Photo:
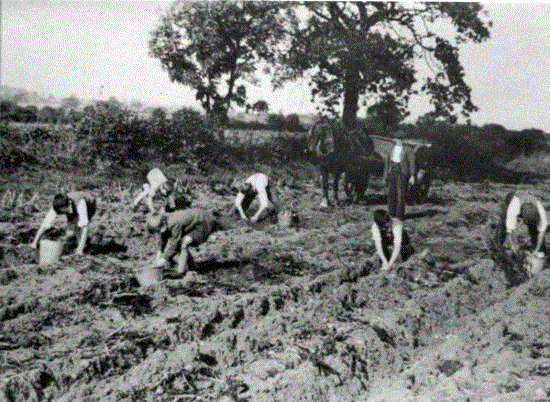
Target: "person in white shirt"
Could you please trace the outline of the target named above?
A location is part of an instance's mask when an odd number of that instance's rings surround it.
[[[153,211],[153,199],[158,190],[163,196],[168,196],[172,191],[171,187],[174,187],[168,179],[161,170],[157,168],[151,169],[146,176],[147,182],[143,184],[142,190],[134,200],[131,207],[135,208],[144,198],[149,211]]]
[[[262,173],[256,173],[247,178],[245,181],[237,184],[238,192],[234,200],[234,205],[242,219],[253,223],[264,217],[264,212],[275,207],[272,198],[270,181],[267,175]],[[249,219],[245,212],[256,197],[258,197],[259,207],[256,213]]]
[[[67,219],[66,239],[76,235],[78,238],[78,244],[74,254],[83,254],[88,235],[88,228],[90,220],[96,212],[96,199],[87,192],[71,192],[67,194],[57,194],[54,198],[50,209],[43,220],[40,227],[37,232],[31,245],[32,248],[37,248],[38,242],[44,234],[46,230],[50,229],[54,224],[58,215],[65,215]]]
[[[410,241],[410,239],[401,221],[390,216],[387,211],[379,209],[373,213],[373,222],[371,228],[371,233],[374,241],[377,254],[381,261],[382,265],[381,270],[386,272],[390,270],[400,257],[402,261],[406,261],[415,251]]]
[[[133,200],[132,207],[135,209],[144,198],[149,212],[153,212],[153,199],[158,192],[164,198],[164,202],[161,208],[165,212],[171,212],[188,208],[191,206],[190,194],[186,192],[172,179],[167,178],[161,170],[156,167],[147,173],[147,181],[143,186],[141,193]]]
[[[503,245],[508,237],[513,254],[517,254],[520,250],[520,246],[517,233],[518,223],[521,222],[526,225],[530,236],[531,244],[530,251],[534,253],[541,251],[546,254],[546,246],[544,243],[544,239],[548,226],[548,220],[546,212],[541,202],[530,193],[523,191],[518,191],[507,194],[502,204],[499,223],[498,223],[494,242],[498,245]]]

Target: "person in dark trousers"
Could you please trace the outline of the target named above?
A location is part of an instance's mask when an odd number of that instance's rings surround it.
[[[403,139],[406,135],[404,131],[400,130],[395,134],[395,142],[385,161],[383,180],[386,186],[388,203],[388,211],[391,217],[404,221],[406,197],[408,188],[408,183],[412,185],[415,183],[415,175],[414,168],[415,164],[414,155],[403,143]]]
[[[175,273],[178,275],[183,275],[195,264],[189,250],[190,247],[195,247],[205,242],[212,232],[223,229],[221,225],[211,212],[197,208],[189,208],[191,209],[177,210],[169,213],[163,212],[156,214],[152,214],[147,217],[147,223],[150,230],[158,231],[160,237],[159,252],[153,265],[153,268],[160,268],[168,265],[170,269],[172,265],[172,260],[179,252]]]
[[[373,215],[373,222],[371,228],[371,232],[375,245],[377,254],[382,262],[382,271],[389,271],[400,257],[402,261],[406,261],[415,251],[410,241],[410,239],[400,220],[392,219],[386,210],[377,209]]]
[[[38,231],[37,232],[31,245],[32,248],[37,248],[38,243],[45,231],[53,226],[58,215],[65,215],[67,219],[66,239],[77,235],[78,244],[74,254],[83,254],[84,249],[88,236],[88,229],[89,223],[96,211],[96,200],[90,193],[81,191],[76,191],[65,194],[59,193],[53,198],[52,206],[44,218]]]

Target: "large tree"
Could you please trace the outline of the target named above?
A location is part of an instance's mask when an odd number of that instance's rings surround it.
[[[304,2],[300,5],[294,4],[288,8],[288,31],[291,39],[280,54],[275,83],[281,85],[286,81],[300,77],[307,71],[312,72],[312,98],[322,100],[329,111],[334,111],[337,104],[342,103],[342,118],[347,126],[355,123],[361,97],[380,116],[388,115],[389,123],[395,122],[395,114],[406,115],[409,96],[417,91],[428,95],[437,115],[448,117],[458,112],[467,115],[478,108],[471,102],[470,89],[464,79],[464,72],[458,56],[459,44],[467,42],[479,43],[488,38],[491,22],[485,19],[481,5],[477,3],[457,3],[435,2],[418,3],[376,2]]]
[[[198,2],[176,1],[162,19],[160,26],[153,32],[150,47],[152,55],[160,60],[162,65],[168,72],[171,80],[196,89],[196,97],[208,114],[216,114],[224,120],[233,101],[242,107],[246,100],[246,91],[245,82],[256,82],[254,75],[260,59],[268,59],[278,39],[282,36],[277,17],[280,3],[271,2],[247,1],[243,2],[227,1],[202,1]]]

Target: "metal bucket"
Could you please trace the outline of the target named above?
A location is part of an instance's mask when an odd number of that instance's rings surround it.
[[[298,225],[298,216],[292,212],[288,210],[286,210],[278,214],[278,222],[279,226],[284,228],[297,227]]]
[[[537,252],[535,253],[527,253],[526,260],[526,268],[529,274],[533,275],[539,273],[544,267],[546,260],[545,254],[542,252]]]
[[[64,244],[63,241],[45,239],[41,239],[39,245],[39,265],[46,265],[53,264],[59,261],[62,253]]]

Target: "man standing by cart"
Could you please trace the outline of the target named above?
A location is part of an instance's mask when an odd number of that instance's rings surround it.
[[[415,181],[415,166],[414,153],[409,150],[403,143],[403,139],[406,135],[403,130],[399,130],[395,135],[395,142],[385,161],[383,179],[386,189],[388,204],[388,211],[392,221],[391,226],[394,232],[394,239],[399,245],[396,250],[400,248],[401,241],[403,234],[403,224],[408,185],[414,185]],[[390,263],[383,264],[382,269],[385,271],[390,270],[395,258],[392,258]]]

